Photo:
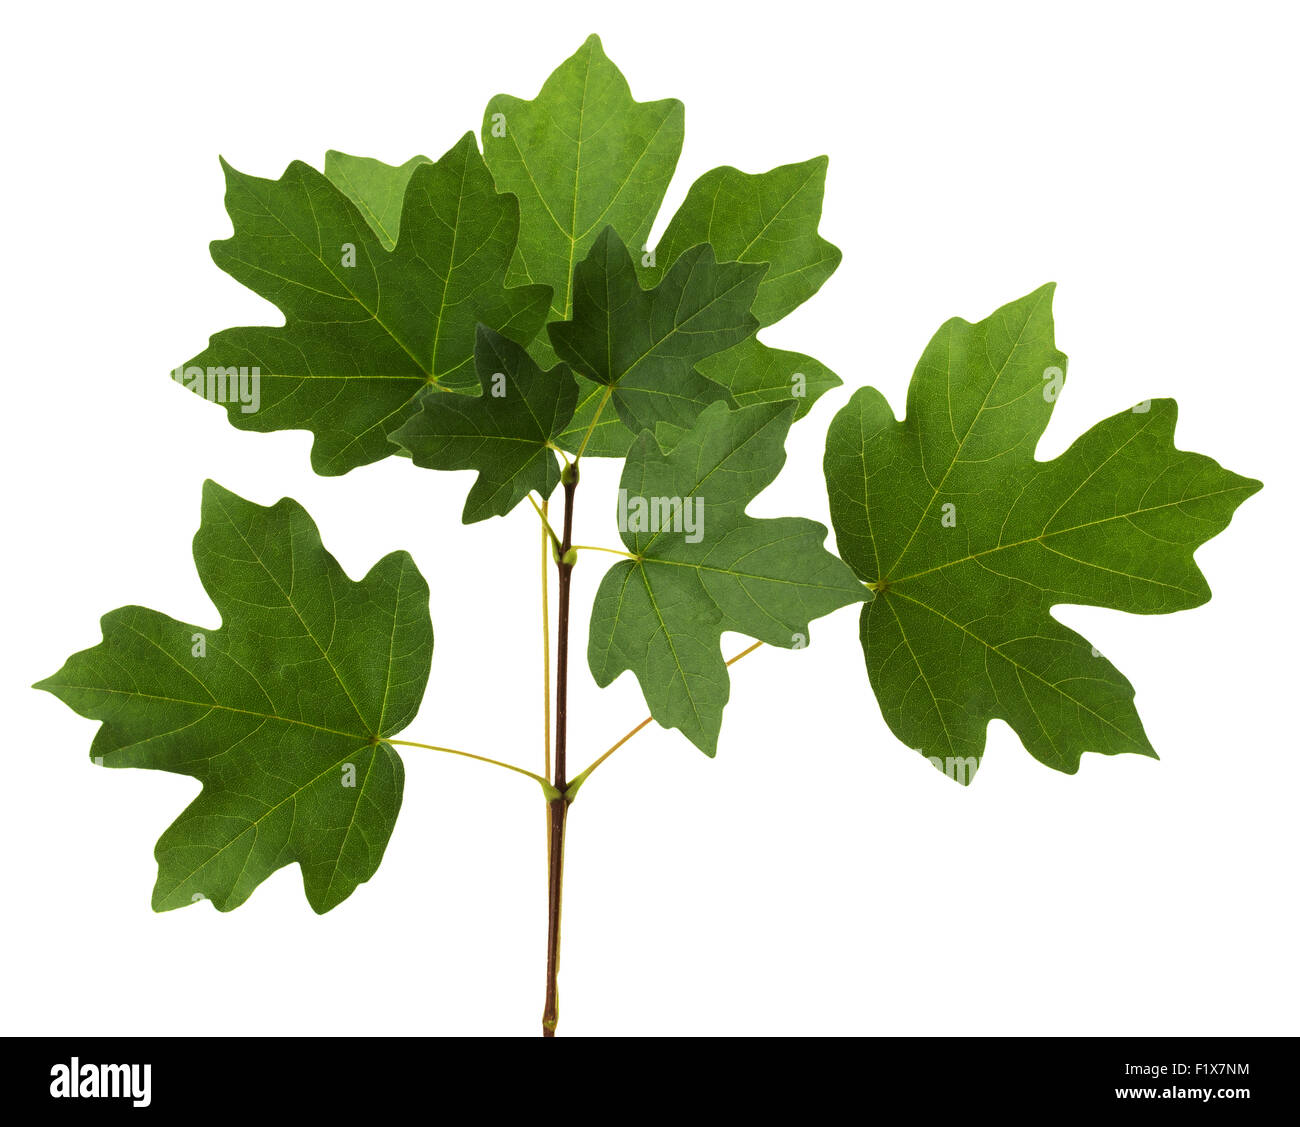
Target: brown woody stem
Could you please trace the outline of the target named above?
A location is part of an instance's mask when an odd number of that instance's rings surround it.
[[[572,535],[574,499],[578,482],[577,462],[566,466],[562,474],[565,507],[562,538],[558,553],[558,593],[555,732],[553,785],[559,796],[548,803],[548,918],[547,979],[543,1023],[543,1036],[554,1036],[558,1020],[558,985],[564,841],[569,800],[563,796],[567,784],[566,763],[568,725],[567,706],[570,600],[572,569]]]

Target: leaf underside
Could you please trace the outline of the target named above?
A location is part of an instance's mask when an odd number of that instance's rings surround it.
[[[83,716],[102,721],[89,754],[104,766],[156,769],[195,777],[203,791],[163,834],[155,848],[159,869],[152,904],[159,912],[207,899],[224,912],[244,902],[258,884],[286,864],[299,863],[307,900],[318,913],[334,908],[377,870],[400,807],[404,775],[402,761],[385,739],[401,731],[417,712],[429,674],[433,643],[426,585],[408,554],[396,551],[380,560],[361,581],[351,581],[323,546],[317,529],[303,508],[288,498],[264,509],[208,481],[204,488],[202,522],[193,544],[196,569],[223,622],[219,629],[190,625],[143,607],[124,607],[103,616],[103,642],[70,658],[59,672],[39,683]]]
[[[879,391],[861,388],[835,417],[828,433],[824,466],[837,542],[842,556],[877,592],[861,617],[861,636],[869,677],[883,714],[896,736],[960,782],[969,782],[982,757],[989,720],[1003,718],[1037,760],[1066,773],[1077,772],[1082,752],[1154,754],[1136,710],[1132,685],[1089,642],[1050,615],[1056,604],[1094,605],[1139,613],[1165,613],[1201,605],[1211,593],[1192,556],[1196,548],[1226,527],[1236,507],[1261,486],[1204,456],[1175,449],[1173,400],[1149,400],[1093,426],[1056,460],[1037,462],[1033,455],[1065,378],[1067,359],[1054,345],[1050,284],[974,324],[955,318],[941,328],[924,352],[909,386],[906,418],[899,423]]]
[[[692,429],[675,433],[671,451],[665,454],[648,430],[635,440],[621,479],[620,506],[629,512],[619,533],[632,559],[620,561],[602,577],[590,620],[589,665],[602,688],[628,669],[636,675],[656,722],[679,729],[706,754],[714,754],[730,684],[719,641],[723,632],[736,631],[781,648],[801,648],[808,643],[808,621],[870,596],[848,567],[823,547],[828,529],[815,521],[794,517],[762,519],[747,516],[745,506],[776,477],[784,461],[784,441],[795,412],[792,404],[761,404],[729,411],[721,402],[705,409]],[[638,499],[660,515],[645,528],[633,513]]]

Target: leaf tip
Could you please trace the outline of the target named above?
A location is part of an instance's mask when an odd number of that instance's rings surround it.
[[[201,495],[202,502],[205,507],[210,503],[217,503],[232,499],[243,500],[211,478],[207,478],[202,482]]]
[[[480,155],[477,136],[473,130],[467,130],[447,151],[439,160],[443,160],[449,157],[463,155],[467,157],[470,150],[476,155]]]

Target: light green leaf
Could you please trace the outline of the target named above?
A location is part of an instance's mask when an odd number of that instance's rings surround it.
[[[604,386],[602,400],[607,398],[624,424],[633,430],[651,429],[661,420],[689,426],[707,403],[730,400],[725,389],[699,375],[694,365],[752,335],[758,323],[748,311],[765,266],[716,262],[710,246],[698,246],[684,253],[654,289],[642,290],[628,251],[612,228],[607,228],[574,272],[573,319],[547,325],[555,351],[587,380]]]
[[[841,252],[818,234],[828,159],[824,156],[800,163],[782,166],[761,174],[748,174],[731,167],[721,167],[704,174],[695,182],[654,250],[654,265],[643,270],[643,283],[654,285],[688,248],[704,243],[712,245],[719,260],[770,264],[754,300],[753,311],[761,326],[772,325],[814,294],[840,263]]]
[[[231,424],[247,430],[309,429],[315,434],[311,463],[318,474],[339,474],[396,452],[386,436],[413,412],[422,396],[472,388],[475,329],[480,322],[521,343],[527,343],[541,326],[550,297],[544,287],[506,288],[505,269],[514,248],[518,222],[516,200],[497,192],[469,133],[439,161],[411,169],[397,246],[389,252],[354,204],[322,174],[296,161],[277,182],[246,176],[227,166],[227,205],[236,231],[232,238],[212,244],[216,264],[278,306],[287,318],[284,327],[238,327],[215,334],[207,348],[175,373],[191,390],[225,404]]]
[[[828,160],[825,156],[772,169],[763,174],[748,174],[731,167],[721,167],[704,174],[692,186],[655,250],[655,267],[642,273],[645,284],[654,283],[690,246],[709,242],[719,259],[769,264],[751,308],[761,327],[775,323],[814,294],[840,263],[842,252],[818,234]],[[699,373],[729,389],[738,405],[760,402],[784,402],[793,397],[797,405],[796,421],[804,416],[822,393],[841,384],[838,377],[818,361],[802,354],[770,348],[755,337],[699,363]]]
[[[645,103],[634,102],[625,78],[605,55],[598,37],[593,35],[548,78],[537,98],[529,102],[504,94],[492,98],[485,112],[482,134],[484,154],[499,189],[518,195],[522,220],[518,247],[508,276],[511,284],[538,283],[552,287],[551,320],[570,317],[572,272],[606,226],[612,226],[626,244],[642,249],[674,171],[684,137],[684,108],[676,99]]]
[[[103,642],[72,656],[58,673],[38,683],[83,716],[102,721],[89,753],[104,766],[156,769],[194,776],[204,789],[158,841],[159,872],[152,903],[159,912],[207,899],[223,912],[239,905],[274,871],[297,862],[310,906],[323,914],[376,872],[399,810],[404,776],[402,762],[386,739],[403,730],[419,709],[430,667],[433,644],[426,583],[405,551],[387,555],[359,582],[351,581],[327,551],[309,515],[290,498],[261,508],[208,481],[193,552],[198,573],[222,620],[220,627],[192,626],[143,607],[124,607],[103,616]]]
[[[572,416],[578,390],[571,374],[563,364],[544,374],[523,347],[481,326],[475,358],[482,392],[478,397],[443,395],[426,398],[421,409],[390,437],[411,455],[416,466],[446,470],[476,469],[480,473],[469,493],[462,516],[465,524],[510,512],[533,489],[546,498],[560,481],[554,441]]]
[[[1049,284],[976,324],[953,318],[940,329],[921,358],[909,387],[906,420],[898,422],[881,394],[862,388],[834,419],[827,438],[825,469],[838,544],[843,557],[877,592],[862,614],[861,633],[869,676],[886,720],[898,738],[962,783],[970,780],[982,757],[989,720],[1005,719],[1034,758],[1065,773],[1076,772],[1083,752],[1154,754],[1134,706],[1132,685],[1088,641],[1055,621],[1049,609],[1063,603],[1102,606],[1139,613],[1163,613],[1201,605],[1211,594],[1192,552],[1227,525],[1235,508],[1261,485],[1174,446],[1175,404],[1170,400],[1145,401],[1096,425],[1050,463],[1033,456],[1065,377],[1066,357],[1055,348]]]
[[[721,403],[706,409],[687,433],[674,432],[672,451],[664,454],[649,431],[637,437],[623,472],[619,497],[620,535],[633,559],[619,562],[602,579],[591,615],[588,661],[597,682],[605,687],[626,669],[635,673],[654,717],[664,727],[677,727],[706,754],[714,754],[730,683],[719,643],[723,631],[736,631],[778,647],[801,648],[807,644],[809,620],[870,596],[848,567],[824,548],[826,527],[805,518],[757,519],[744,513],[749,502],[775,478],[784,462],[784,440],[794,416],[794,405],[762,404],[730,411]]]
[[[739,407],[759,403],[796,403],[795,421],[803,418],[821,395],[842,383],[838,376],[812,357],[800,353],[771,348],[752,337],[731,348],[704,359],[696,366],[700,374],[727,389]]]
[[[331,150],[326,153],[324,174],[359,210],[386,250],[393,250],[399,238],[401,215],[407,187],[414,170],[422,164],[431,163],[427,157],[417,155],[400,166],[392,166],[371,158],[359,157]]]

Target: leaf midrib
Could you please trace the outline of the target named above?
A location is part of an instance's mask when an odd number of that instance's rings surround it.
[[[81,691],[119,695],[144,700],[172,703],[210,710],[218,710],[252,716],[262,720],[269,720],[345,737],[350,740],[370,738],[371,733],[338,730],[283,716],[224,704],[216,700],[196,701],[131,690],[118,689],[97,685],[79,685],[66,682],[54,682],[61,688]],[[151,735],[148,739],[158,738]]]
[[[285,603],[298,619],[307,635],[312,641],[340,687],[352,706],[364,731],[368,727],[360,708],[343,678],[341,673],[304,619],[289,593],[284,589],[278,578],[266,564],[227,510],[221,498],[217,498],[216,502],[229,525],[251,554],[253,558],[275,585],[285,599]],[[287,539],[290,551],[290,568],[293,569],[292,552],[292,529]]]
[[[945,569],[1018,547],[1037,542],[1044,542],[1049,538],[1078,531],[1117,520],[1126,520],[1136,516],[1245,490],[1249,486],[1235,486],[1228,489],[1214,491],[1116,514],[1097,520],[1059,529],[976,552],[888,582],[891,589],[905,582],[923,577]],[[1100,567],[1087,561],[1079,561],[1090,567]],[[1145,578],[1143,582],[1156,582]]]
[[[1004,360],[992,377],[980,406],[975,413],[965,433],[958,442],[948,466],[938,484],[933,487],[932,495],[921,511],[921,516],[903,548],[890,567],[890,572],[902,561],[923,524],[931,508],[951,473],[958,463],[965,445],[987,407],[988,401],[1015,353],[1046,294],[1039,296],[1033,307],[1029,310],[1021,327]],[[952,398],[951,393],[951,359],[952,331],[950,327],[946,340],[948,347],[948,367],[945,396],[951,417]],[[917,441],[919,446],[919,424],[917,424]],[[877,579],[886,580],[887,575],[879,575]]]

